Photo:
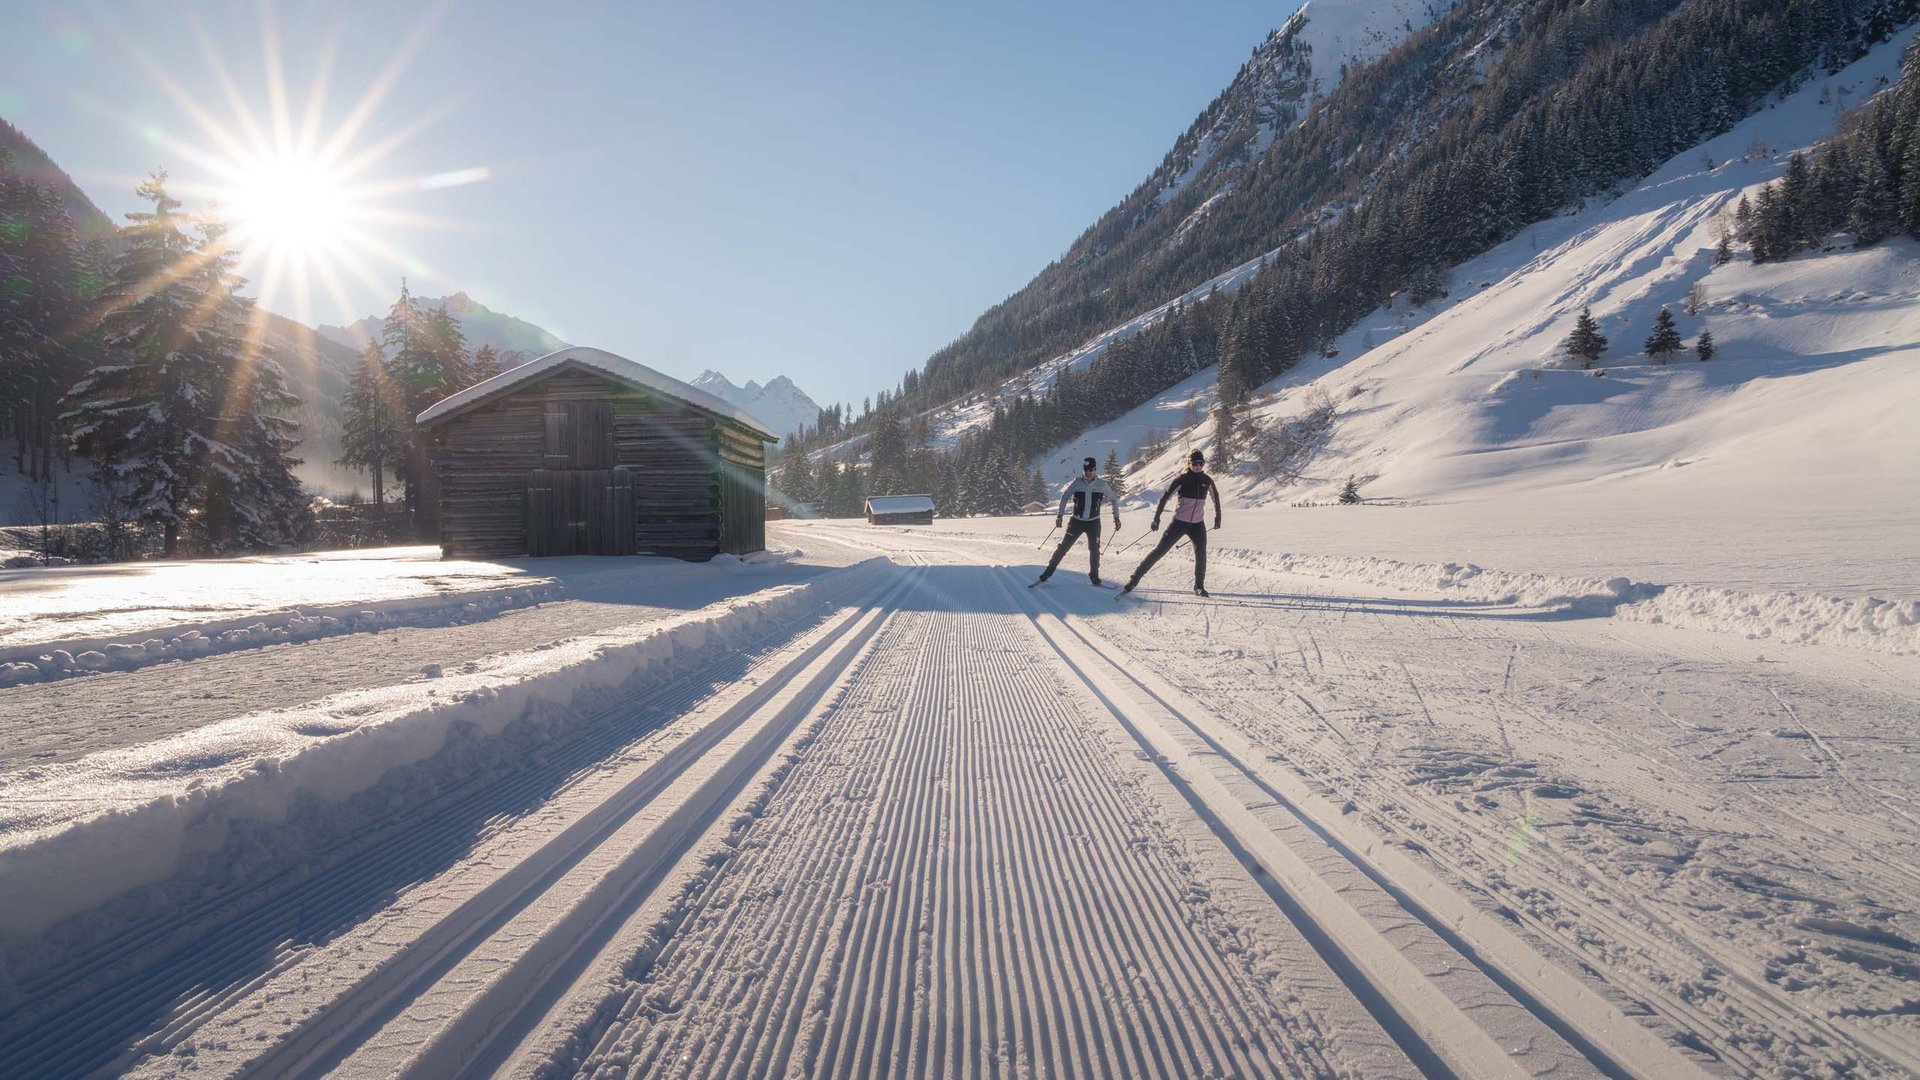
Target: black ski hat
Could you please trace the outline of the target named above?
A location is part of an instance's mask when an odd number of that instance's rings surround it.
[[[1090,456],[1083,459],[1083,470],[1091,470],[1097,467],[1096,459]]]
[[[1189,463],[1204,464],[1206,459],[1202,451],[1196,449],[1189,454]]]

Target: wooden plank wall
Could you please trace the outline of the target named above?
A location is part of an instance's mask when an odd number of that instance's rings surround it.
[[[620,502],[601,509],[633,521],[634,550],[702,561],[721,551],[744,553],[765,548],[764,448],[759,440],[678,402],[627,389],[585,372],[563,371],[497,401],[443,423],[436,430],[435,466],[442,483],[442,548],[447,556],[498,557],[528,554],[529,480],[534,471],[602,470],[620,465],[634,472],[630,512]],[[545,518],[559,512],[550,493],[534,512]],[[566,481],[551,477],[531,490],[557,492]]]
[[[448,557],[500,557],[526,554],[525,487],[529,470],[545,467],[543,411],[538,402],[520,403],[508,400],[447,421],[436,429],[434,464],[440,480],[440,532],[443,554]]]
[[[746,554],[765,549],[765,444],[756,436],[749,435],[726,424],[715,424],[715,431],[720,460],[722,516],[719,550],[733,554]]]

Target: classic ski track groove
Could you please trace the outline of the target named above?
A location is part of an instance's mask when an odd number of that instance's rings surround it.
[[[1741,1069],[1758,1073],[1781,1068],[1778,1060],[1753,1055],[1732,1035],[1731,1023],[1762,1023],[1774,1032],[1790,1032],[1798,1045],[1843,1045],[1901,1071],[1920,1071],[1920,1062],[1897,1041],[1864,1027],[1843,1027],[1781,999],[1776,987],[1739,951],[1720,947],[1715,934],[1667,912],[1652,912],[1630,892],[1618,888],[1606,873],[1573,851],[1560,850],[1555,857],[1578,876],[1577,886],[1608,895],[1610,903],[1583,905],[1577,927],[1534,915],[1517,896],[1531,886],[1558,893],[1568,885],[1527,862],[1505,868],[1506,882],[1473,873],[1445,846],[1411,828],[1409,822],[1456,829],[1471,837],[1464,850],[1498,850],[1511,841],[1508,835],[1475,824],[1473,820],[1422,811],[1415,804],[1434,801],[1432,795],[1406,786],[1396,774],[1368,780],[1364,775],[1355,781],[1382,812],[1376,819],[1400,841],[1420,846],[1426,857],[1461,880],[1474,880],[1532,932],[1560,946],[1572,957],[1589,951],[1578,930],[1605,929],[1610,940],[1629,945],[1651,958],[1667,958],[1669,971],[1704,962],[1722,969],[1748,992],[1738,1003],[1748,1016],[1709,1011],[1675,990],[1672,984],[1623,964],[1609,965],[1607,979],[1680,1028],[1715,1036],[1714,1052]],[[1249,730],[1248,719],[1270,715],[1272,703],[1256,698],[1244,703],[1231,701],[1220,715],[1227,729]],[[1305,769],[1341,767],[1308,747],[1292,751]],[[1544,727],[1548,723],[1514,702],[1506,703],[1516,714]],[[1317,716],[1321,711],[1297,688],[1295,694]]]
[[[1187,695],[1140,668],[1079,617],[1056,608],[1051,617],[1061,629],[1057,635],[1043,626],[1043,632],[1068,650],[1077,647],[1105,662],[1110,683],[1128,683],[1202,745],[1191,749],[1172,731],[1151,728],[1155,718],[1140,718],[1143,741],[1177,762],[1210,807],[1256,851],[1275,850],[1258,842],[1266,827],[1253,818],[1242,801],[1206,777],[1203,755],[1214,757],[1255,782],[1370,879],[1390,888],[1396,900],[1424,924],[1449,928],[1448,943],[1463,964],[1480,968],[1527,992],[1514,1001],[1556,1030],[1577,1038],[1593,1066],[1613,1076],[1705,1078],[1707,1074],[1570,975],[1551,964],[1452,889],[1388,847],[1373,843],[1296,779],[1266,764],[1266,755],[1222,725],[1205,723],[1209,711]],[[1444,1039],[1434,1047],[1469,1076],[1493,1075],[1491,1062],[1469,1063],[1458,1056],[1473,1047],[1447,1047]],[[1375,984],[1391,997],[1395,987],[1383,982]],[[1443,1025],[1447,1036],[1460,1034],[1453,1025]],[[1355,934],[1367,933],[1361,926],[1348,927]]]
[[[380,820],[311,859],[335,864],[315,875],[298,879],[299,868],[128,932],[37,978],[24,989],[30,1006],[0,1019],[16,1022],[0,1028],[0,1075],[44,1077],[118,1075],[149,1055],[168,1054],[212,1018],[287,971],[323,953],[327,938],[308,944],[287,935],[293,925],[348,926],[345,916],[383,904],[395,868],[451,864],[524,818],[529,802],[546,803],[595,778],[608,755],[643,752],[651,787],[665,786],[694,761],[688,750],[713,742],[724,731],[687,728],[691,721],[746,694],[758,696],[786,682],[816,653],[864,615],[858,600],[852,611],[816,624],[813,616],[770,630],[736,656],[728,656],[674,679],[642,700],[618,704],[582,719],[582,738],[551,750],[537,767],[466,785],[435,799],[424,814],[415,806]],[[164,953],[129,977],[86,990],[86,982],[109,970],[135,964],[155,949]],[[796,658],[785,657],[804,639],[816,644]],[[869,602],[886,584],[859,592]],[[162,1013],[151,1008],[153,1002],[172,1002]],[[65,986],[80,988],[58,1002]],[[414,942],[401,955],[418,955]],[[506,897],[508,907],[525,898]]]
[[[1499,1075],[1515,1068],[1497,1043],[1480,1034],[1480,1026],[1438,991],[1423,992],[1424,978],[1416,968],[1395,965],[1395,946],[1382,939],[1336,890],[1213,777],[1196,755],[1215,757],[1264,789],[1341,857],[1391,896],[1408,914],[1442,933],[1460,965],[1483,970],[1512,995],[1510,1003],[1576,1043],[1587,1064],[1604,1075],[1644,1077],[1707,1076],[1704,1071],[1470,903],[1456,891],[1402,855],[1358,832],[1296,779],[1267,765],[1265,754],[1191,698],[1153,675],[1136,674],[1142,666],[1039,591],[1016,590],[1018,571],[1007,568],[998,580],[1015,602],[1048,607],[1058,632],[1034,615],[1036,630],[1060,652],[1064,663],[1103,696],[1149,752],[1180,764],[1179,774],[1202,807],[1272,872],[1280,861],[1294,864],[1291,886],[1319,893],[1317,913],[1329,921],[1321,927],[1350,958],[1364,983],[1355,993],[1381,995],[1432,1050],[1463,1076]],[[1201,746],[1193,749],[1151,713],[1156,711]],[[1418,693],[1413,676],[1398,659],[1399,674]],[[1147,716],[1122,703],[1130,691]],[[1420,1018],[1451,1013],[1451,1022],[1436,1024]]]
[[[1805,1047],[1841,1046],[1901,1073],[1920,1072],[1920,1059],[1898,1039],[1864,1025],[1842,1025],[1784,999],[1776,986],[1738,949],[1723,945],[1715,934],[1668,911],[1653,911],[1576,852],[1560,850],[1555,857],[1577,876],[1576,887],[1605,894],[1609,902],[1580,904],[1579,921],[1570,926],[1534,914],[1515,895],[1531,885],[1558,894],[1570,884],[1524,862],[1504,870],[1514,880],[1504,883],[1469,872],[1447,849],[1411,829],[1408,821],[1475,834],[1468,850],[1500,850],[1511,838],[1454,816],[1421,811],[1413,805],[1432,797],[1406,787],[1399,778],[1368,780],[1364,769],[1358,782],[1378,808],[1398,811],[1377,816],[1395,838],[1416,845],[1441,868],[1490,892],[1527,928],[1577,958],[1591,952],[1581,930],[1603,930],[1610,940],[1667,963],[1650,975],[1629,964],[1608,964],[1605,979],[1683,1031],[1695,1031],[1712,1038],[1712,1050],[1734,1068],[1757,1073],[1780,1070],[1781,1059],[1756,1054],[1734,1035],[1733,1025],[1760,1026]],[[1700,965],[1719,970],[1746,992],[1716,1012],[1682,994],[1657,972],[1683,970]],[[1418,689],[1393,653],[1370,658],[1381,667],[1373,672],[1355,671],[1345,650],[1336,652],[1348,681],[1359,683],[1392,675]],[[1831,831],[1752,791],[1741,792],[1818,832]],[[1237,733],[1243,725],[1223,714],[1208,730]],[[1563,650],[1571,648],[1547,624],[1537,628],[1542,638]],[[1272,704],[1256,698],[1248,704],[1248,716],[1265,716]],[[1301,750],[1301,765],[1311,772],[1308,760],[1327,766],[1326,757]],[[1543,726],[1548,724],[1511,700],[1513,711]],[[1245,759],[1260,762],[1266,754],[1250,743]],[[1783,717],[1801,727],[1784,701],[1780,702]],[[969,550],[954,541],[955,554]],[[1350,769],[1354,761],[1331,764]],[[1471,637],[1453,625],[1456,636]],[[1321,711],[1300,697],[1316,715]],[[1142,602],[1159,602],[1151,593]]]
[[[313,1077],[335,1070],[363,1071],[349,1059],[481,945],[512,933],[516,918],[542,920],[489,975],[491,980],[423,1045],[403,1075],[450,1076],[461,1074],[498,1034],[537,1019],[550,983],[593,952],[624,913],[640,903],[661,875],[719,814],[815,702],[846,676],[846,667],[871,640],[910,581],[882,584],[887,596],[876,603],[858,603],[803,639],[805,648],[743,694],[720,699],[694,716],[716,709],[677,745],[614,795],[433,926],[310,1022],[249,1063],[241,1075],[252,1077]],[[587,894],[558,902],[558,914],[540,903],[576,869],[618,843],[610,873],[597,867]],[[655,817],[640,828],[621,829],[641,814]]]
[[[1011,597],[1005,610],[943,610],[904,611],[883,631],[871,664],[855,677],[812,745],[733,852],[695,889],[690,914],[656,956],[648,959],[582,1063],[592,1075],[757,1076],[1286,1076],[1331,1074],[1326,1035],[1307,1012],[1273,1001],[1191,911],[1193,882],[1141,837],[1142,793],[1114,772],[1113,743],[1059,689],[1060,668]],[[997,593],[998,575],[983,567],[979,579]]]

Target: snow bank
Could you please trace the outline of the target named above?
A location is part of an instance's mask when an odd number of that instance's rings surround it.
[[[41,653],[79,641],[127,643],[193,628],[209,633],[296,611],[337,613],[336,609],[410,599],[432,601],[447,594],[543,585],[567,570],[580,574],[579,561],[445,560],[433,545],[275,556],[125,563],[0,571],[0,651],[22,652],[39,645]],[[19,659],[1,653],[0,660]]]
[[[441,625],[481,617],[551,599],[562,590],[557,582],[545,582],[525,587],[392,600],[332,608],[292,610],[189,627],[170,627],[161,635],[132,640],[78,639],[0,648],[0,687],[94,672],[131,670],[171,660],[184,660],[277,644],[407,625]]]
[[[468,664],[459,672],[428,668],[425,681],[344,693],[306,706],[234,719],[143,746],[95,754],[73,763],[41,767],[0,778],[0,934],[31,935],[125,893],[173,877],[187,861],[218,855],[227,881],[272,869],[280,844],[233,847],[233,837],[261,824],[298,826],[300,818],[378,786],[392,769],[419,764],[426,769],[426,792],[408,792],[409,800],[469,777],[473,763],[466,754],[451,754],[440,772],[434,762],[449,744],[496,736],[516,720],[562,733],[570,719],[668,680],[773,628],[791,625],[870,586],[889,564],[879,558],[796,585],[780,586],[646,625],[606,631]],[[393,812],[383,799],[377,813]]]
[[[1283,554],[1240,548],[1210,550],[1210,557],[1269,571],[1309,577],[1353,581],[1413,592],[1449,594],[1476,600],[1738,634],[1744,637],[1800,644],[1839,645],[1897,654],[1920,654],[1920,601],[1898,601],[1869,597],[1848,599],[1785,593],[1749,593],[1721,588],[1636,582],[1625,577],[1589,578],[1506,572],[1463,563],[1420,564],[1366,556],[1349,557]]]

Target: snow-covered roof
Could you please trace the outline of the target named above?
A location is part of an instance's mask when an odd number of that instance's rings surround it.
[[[577,366],[635,388],[670,397],[735,424],[773,443],[780,439],[743,410],[711,394],[641,364],[609,352],[591,347],[569,347],[547,354],[464,389],[432,405],[417,416],[416,422],[423,425],[438,422],[569,366]]]
[[[908,495],[868,496],[866,502],[869,512],[879,514],[930,512],[934,509],[933,498],[927,494],[912,494]]]

